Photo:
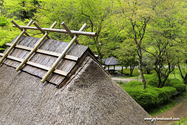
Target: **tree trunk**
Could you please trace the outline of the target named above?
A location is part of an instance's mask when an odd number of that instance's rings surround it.
[[[160,69],[156,68],[153,69],[156,71],[158,78],[158,82],[157,87],[158,89],[162,81],[161,80],[161,76],[160,72],[161,74]],[[156,66],[155,65],[155,67],[156,67]]]
[[[139,55],[138,53],[139,57],[139,67],[142,80],[143,84],[143,90],[147,89],[146,88],[146,81],[143,74],[142,63],[142,55],[140,55],[141,54],[141,50],[137,50],[139,51]]]
[[[184,85],[185,83],[187,86],[187,72],[184,77],[183,73],[182,75],[182,71],[180,65],[178,63],[178,69],[179,67],[180,74],[184,81]]]
[[[184,83],[185,84],[187,85],[187,72],[184,78],[183,77]]]
[[[134,69],[134,67],[130,65],[130,74],[128,75],[133,76],[132,74]]]
[[[159,87],[159,88],[163,87],[163,86],[168,78],[170,73],[167,73],[169,74],[165,76],[164,81],[162,81],[162,83]]]

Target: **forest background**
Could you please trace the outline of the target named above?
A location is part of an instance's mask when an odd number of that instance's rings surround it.
[[[185,72],[187,61],[187,43],[186,39],[187,23],[186,21],[187,17],[187,0],[51,0],[0,0],[0,50],[3,51],[6,47],[6,43],[12,41],[16,36],[20,34],[20,30],[16,28],[12,27],[11,20],[13,20],[20,25],[25,25],[32,19],[38,23],[42,27],[50,27],[55,20],[57,23],[56,28],[62,29],[61,23],[64,21],[71,30],[79,30],[84,23],[87,23],[87,27],[84,31],[94,32],[98,33],[96,37],[81,36],[78,38],[79,42],[83,45],[89,46],[92,51],[98,56],[101,63],[103,58],[114,56],[120,61],[121,65],[128,66],[133,70],[135,66],[139,64],[140,73],[142,78],[143,85],[143,89],[146,89],[146,81],[143,74],[148,73],[152,70],[156,72],[158,79],[157,88],[163,87],[169,76],[177,66],[180,71],[181,76],[183,79],[185,84],[187,84],[187,72]],[[50,33],[50,36],[54,39],[69,42],[71,39],[68,34],[54,33]],[[28,32],[33,37],[41,38],[42,34],[37,31],[28,30]]]

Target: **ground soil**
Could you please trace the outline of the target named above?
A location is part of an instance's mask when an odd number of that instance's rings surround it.
[[[153,116],[151,117],[156,118],[154,117],[163,118],[161,117],[167,118],[171,118],[169,117],[175,118],[179,118],[181,119],[187,116],[187,100],[185,100],[185,101],[176,106],[169,110],[160,114]],[[157,124],[160,125],[170,125],[176,121],[157,121]]]
[[[111,76],[114,81],[120,81],[125,82],[134,81],[138,81],[136,80],[141,81],[141,79],[139,78],[124,78],[124,76]]]

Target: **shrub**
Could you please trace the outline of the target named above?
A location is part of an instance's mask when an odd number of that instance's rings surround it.
[[[169,101],[169,100],[172,96],[173,93],[177,91],[176,88],[172,87],[161,87],[163,88],[159,88],[155,89],[159,92],[159,97],[158,98],[160,99],[160,103],[165,103],[163,102]]]
[[[176,92],[176,88],[170,87],[157,88],[149,85],[147,85],[146,90],[144,90],[142,89],[143,83],[138,81],[130,81],[130,82],[126,84],[124,90],[139,104],[144,108],[147,109],[154,107],[156,105],[162,104],[163,103],[169,100],[174,92]]]
[[[147,76],[147,80],[146,78],[147,82],[147,84],[154,87],[157,87],[158,81],[158,76],[157,78],[156,74],[151,74],[153,75]]]
[[[185,92],[186,90],[186,86],[183,82],[178,79],[174,78],[176,79],[170,79],[170,83],[165,86],[170,86],[175,88],[178,90],[176,91]]]

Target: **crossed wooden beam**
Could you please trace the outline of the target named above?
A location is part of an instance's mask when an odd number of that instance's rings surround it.
[[[18,46],[15,44],[17,44],[21,37],[22,36],[25,34],[26,36],[30,36],[26,31],[26,29],[30,29],[39,30],[44,34],[42,38],[40,38],[34,46],[33,48],[30,48],[30,52],[29,53],[24,60],[22,60],[20,64],[16,69],[16,71],[19,71],[23,66],[24,65],[28,62],[29,58],[33,55],[34,52],[38,51],[38,48],[43,41],[44,41],[47,36],[48,39],[52,39],[51,38],[49,35],[50,32],[55,32],[68,33],[72,38],[72,39],[65,49],[63,51],[58,57],[50,69],[49,68],[46,74],[41,81],[44,82],[47,80],[47,79],[55,69],[58,64],[61,60],[61,59],[65,57],[66,54],[69,49],[74,43],[75,42],[76,44],[80,44],[77,39],[78,37],[78,35],[83,35],[96,36],[96,33],[90,32],[83,32],[83,31],[86,26],[86,24],[85,24],[81,27],[79,31],[73,31],[69,29],[67,25],[63,22],[61,24],[64,28],[66,30],[57,29],[53,29],[57,23],[56,22],[56,21],[52,24],[50,28],[41,28],[37,23],[32,20],[26,25],[28,26],[21,26],[17,24],[17,23],[12,20],[11,22],[14,24],[13,27],[17,27],[18,28],[22,31],[18,37],[17,37],[15,41],[10,47],[0,60],[0,62],[1,64],[15,46]],[[33,24],[37,27],[30,27],[31,24]]]

